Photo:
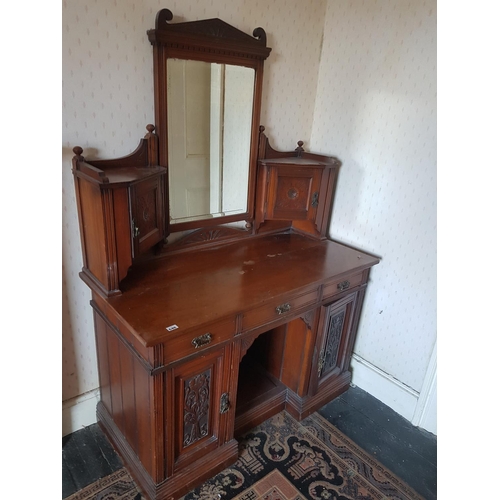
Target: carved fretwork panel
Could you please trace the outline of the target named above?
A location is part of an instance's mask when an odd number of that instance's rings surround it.
[[[206,370],[205,372],[185,381],[184,388],[184,413],[183,446],[187,447],[204,437],[208,435],[208,430],[210,407],[210,388],[211,370]]]
[[[172,381],[175,393],[175,406],[170,409],[174,424],[170,438],[175,441],[174,461],[172,465],[174,469],[180,468],[217,448],[224,438],[225,412],[221,412],[221,399],[224,393],[228,392],[228,382],[224,377],[224,363],[230,362],[227,356],[228,346],[208,352],[200,358],[194,358],[178,365],[172,371]],[[230,396],[225,406],[230,406],[231,402]]]
[[[353,339],[354,317],[356,309],[358,293],[354,292],[334,302],[322,307],[320,313],[316,348],[317,356],[317,363],[313,366],[311,383],[313,393],[320,389],[325,384],[329,384],[334,378],[342,375],[349,368],[353,345]]]
[[[334,369],[337,365],[338,353],[344,325],[345,315],[345,310],[342,310],[329,318],[326,340],[325,345],[320,354],[320,358],[322,358],[321,369],[319,376],[321,377]]]

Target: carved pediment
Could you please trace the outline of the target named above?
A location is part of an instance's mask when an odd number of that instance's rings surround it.
[[[157,13],[156,22],[156,29],[148,31],[148,35],[152,43],[159,43],[168,45],[174,43],[183,47],[187,45],[198,45],[201,40],[206,43],[226,45],[230,43],[232,50],[236,51],[245,49],[259,52],[261,57],[267,57],[272,49],[266,47],[267,39],[264,29],[259,27],[254,30],[252,36],[239,30],[233,26],[217,18],[189,22],[173,23],[169,23],[173,18],[172,12],[168,9],[163,9]]]
[[[172,12],[168,9],[163,9],[158,14],[156,20],[156,29],[160,31],[181,32],[185,34],[189,33],[197,35],[227,39],[252,43],[257,42],[265,46],[266,44],[266,36],[265,31],[261,28],[254,29],[254,37],[250,36],[218,18],[216,18],[182,23],[168,24],[173,18]]]

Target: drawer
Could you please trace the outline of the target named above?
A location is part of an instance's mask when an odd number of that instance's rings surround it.
[[[244,313],[242,321],[242,331],[247,331],[280,319],[284,317],[292,316],[297,311],[308,305],[316,303],[318,299],[318,287],[292,296],[285,297],[280,300],[277,299],[275,303],[267,304]]]
[[[171,338],[164,342],[164,364],[181,359],[192,354],[196,354],[208,348],[221,343],[233,337],[236,329],[235,317],[215,323],[209,324],[201,328],[176,336],[173,330]]]
[[[328,282],[324,285],[323,292],[323,299],[329,298],[339,294],[345,291],[353,288],[359,285],[363,282],[363,271],[357,274]]]

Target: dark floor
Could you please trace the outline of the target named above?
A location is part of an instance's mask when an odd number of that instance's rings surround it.
[[[433,500],[437,498],[437,437],[430,433],[413,425],[380,401],[358,387],[351,387],[348,391],[322,408],[318,412],[353,441],[374,457],[426,499]]]
[[[434,500],[437,496],[437,438],[432,434],[413,426],[409,422],[382,403],[364,391],[356,387],[351,387],[348,391],[319,410],[320,414],[327,419],[346,435],[403,480],[427,500]],[[62,497],[63,499],[82,488],[122,467],[122,463],[96,423],[63,438],[62,460],[63,478]]]

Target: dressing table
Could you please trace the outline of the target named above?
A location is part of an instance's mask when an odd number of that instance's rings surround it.
[[[73,165],[83,256],[82,280],[91,288],[101,395],[97,408],[98,419],[143,493],[151,499],[176,499],[237,460],[237,436],[284,409],[299,421],[349,388],[349,365],[370,269],[380,259],[325,238],[340,165],[338,158],[305,152],[301,141],[293,152],[276,151],[271,145],[260,122],[263,65],[270,52],[263,28],[257,28],[251,36],[218,19],[173,24],[171,11],[164,9],[157,14],[155,29],[148,31],[154,58],[155,120],[135,151],[122,159],[86,160],[81,147],[74,147]]]

